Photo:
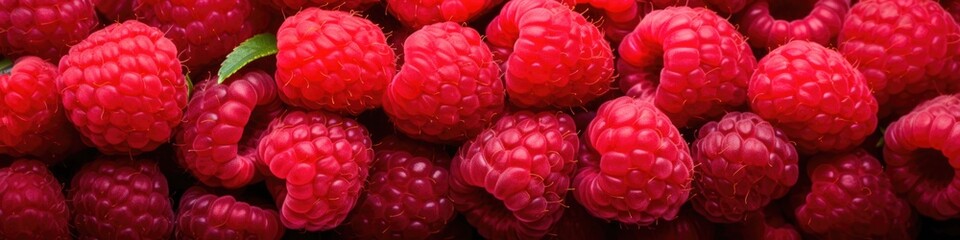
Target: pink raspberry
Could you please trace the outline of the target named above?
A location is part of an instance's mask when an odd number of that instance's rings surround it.
[[[0,54],[9,57],[36,56],[56,62],[65,54],[70,47],[84,39],[99,23],[92,3],[87,0],[59,0],[43,1],[21,0],[6,0],[0,2]]]
[[[197,86],[185,112],[182,128],[176,134],[176,142],[179,162],[205,185],[237,188],[262,179],[256,168],[258,157],[257,146],[269,123],[281,113],[282,105],[277,95],[276,86],[271,76],[262,71],[256,70],[233,75],[224,84],[218,84],[215,77],[205,80]]]
[[[960,64],[960,35],[957,24],[945,10],[935,1],[925,0],[863,0],[852,7],[845,20],[837,41],[840,53],[862,72],[880,106],[879,115],[881,119],[893,120],[909,111],[918,104],[942,94],[960,91]]]
[[[795,210],[798,225],[805,232],[827,239],[857,239],[885,237],[895,239],[911,239],[915,234],[916,218],[907,202],[898,198],[891,189],[891,183],[885,174],[879,161],[862,150],[856,150],[849,153],[834,155],[817,156],[808,163],[807,173],[812,182],[811,190],[806,196],[804,203]]]
[[[0,153],[16,157],[28,156],[36,158],[48,164],[53,164],[62,160],[82,146],[79,136],[67,120],[61,108],[59,91],[56,85],[57,70],[55,66],[37,57],[21,57],[7,73],[0,69],[0,116]]]
[[[797,144],[797,150],[802,153],[837,152],[856,148],[877,127],[877,103],[864,80],[863,75],[858,71],[838,53],[815,43],[798,40],[786,44],[772,51],[760,61],[748,88],[752,111],[782,131]]]
[[[74,175],[68,195],[69,202],[74,214],[73,222],[80,239],[170,239],[174,226],[174,217],[166,178],[159,170],[156,162],[146,159],[132,159],[126,155],[121,157],[104,157],[86,164]]]
[[[500,4],[503,0],[448,0],[432,1],[410,0],[386,0],[386,9],[401,22],[406,26],[417,29],[427,25],[448,21],[458,23],[465,23],[483,14],[495,6]]]
[[[782,132],[753,113],[730,112],[718,122],[709,122],[698,131],[697,139],[693,142],[691,152],[695,164],[700,167],[694,181],[695,194],[692,203],[695,210],[712,222],[727,223],[743,221],[749,213],[759,211],[773,200],[784,196],[797,181],[799,175],[798,156],[794,147]]]
[[[563,212],[563,200],[566,195],[575,165],[575,156],[579,144],[573,119],[569,115],[559,112],[543,112],[537,113],[522,111],[504,116],[493,126],[482,132],[473,140],[463,145],[451,165],[450,197],[456,207],[479,232],[484,238],[499,239],[536,239],[544,237],[550,230],[552,225],[559,220]]]
[[[345,226],[347,234],[352,238],[363,239],[426,239],[442,231],[455,214],[453,202],[448,197],[450,183],[449,174],[445,167],[434,162],[449,162],[448,157],[440,156],[421,155],[419,149],[428,149],[428,146],[412,146],[408,149],[404,146],[392,144],[385,149],[380,144],[376,150],[376,157],[372,166],[364,195]],[[418,145],[416,142],[409,145]]]
[[[619,48],[620,57],[618,64],[621,78],[620,87],[625,91],[631,89],[637,82],[648,81],[657,85],[653,100],[654,104],[670,118],[675,126],[682,128],[689,127],[694,128],[707,121],[720,118],[725,112],[735,110],[745,103],[747,82],[756,64],[755,58],[745,40],[730,23],[713,12],[702,8],[672,7],[656,11],[646,15],[633,32],[625,37]]]
[[[271,239],[280,240],[285,230],[281,224],[277,211],[271,207],[256,205],[241,201],[230,195],[219,195],[211,193],[202,187],[195,186],[187,190],[180,199],[176,221],[176,227],[175,235],[177,239]]]
[[[280,10],[287,15],[290,15],[302,10],[308,9],[314,7],[329,10],[356,11],[362,11],[367,9],[376,4],[381,2],[381,0],[258,0],[261,2]]]
[[[355,115],[367,109],[379,107],[383,93],[396,71],[395,56],[380,28],[368,20],[343,12],[308,8],[286,19],[281,26],[277,34],[278,42],[276,81],[283,100],[290,105],[316,110],[325,110]]]
[[[408,136],[433,142],[458,142],[473,138],[501,114],[504,107],[504,91],[500,76],[500,69],[494,61],[489,50],[475,30],[450,22],[446,22],[426,26],[410,35],[403,46],[405,63],[394,79],[387,87],[384,97],[384,109],[398,130]]]
[[[750,5],[740,18],[740,31],[746,35],[751,46],[758,49],[773,49],[794,40],[804,40],[814,42],[826,46],[830,46],[834,43],[843,23],[845,16],[850,8],[850,0],[758,0]]]
[[[651,226],[631,226],[621,225],[622,229],[618,232],[617,239],[642,239],[665,240],[688,239],[714,239],[716,226],[688,209],[683,211],[675,219],[667,221],[660,221]]]
[[[0,168],[0,198],[3,202],[0,206],[0,238],[5,239],[72,239],[68,222],[71,215],[61,191],[62,187],[55,177],[46,167],[44,163],[34,160],[21,159],[15,161],[8,167]]]
[[[627,97],[622,97],[606,102],[601,106],[586,132],[589,146],[596,151],[597,157],[582,159],[591,159],[595,161],[584,162],[574,181],[573,186],[576,199],[593,215],[600,218],[632,224],[649,225],[660,219],[669,221],[675,219],[681,206],[689,197],[693,171],[693,163],[687,146],[676,127],[671,124],[669,118],[657,109],[652,103]]]
[[[515,0],[507,3],[487,27],[486,31],[487,39],[496,60],[501,63],[505,74],[505,84],[509,99],[513,104],[523,108],[539,108],[580,106],[606,93],[612,80],[613,68],[612,50],[598,29],[582,16],[560,3],[553,0]]]
[[[960,169],[960,116],[960,95],[945,95],[933,99],[919,105],[914,110],[888,126],[885,133],[884,158],[894,190],[903,195],[917,210],[920,214],[939,220],[944,220],[960,217],[960,204],[955,200],[960,199],[960,177],[957,173]]]
[[[747,215],[745,221],[721,228],[721,238],[728,239],[759,240],[769,239],[788,240],[802,240],[801,236],[794,226],[789,223],[783,215],[781,211],[787,208],[780,204],[771,203],[761,211],[753,212]]]
[[[140,5],[135,8],[140,20],[163,31],[166,37],[172,40],[180,51],[179,57],[184,61],[184,65],[194,69],[211,65],[219,66],[223,58],[242,42],[256,34],[265,31],[269,22],[269,13],[254,2],[249,0],[189,0],[177,1],[155,0],[138,0]]]
[[[356,203],[374,155],[370,138],[365,128],[353,120],[323,112],[290,111],[273,121],[259,143],[259,157],[263,165],[267,167],[270,176],[278,179],[272,184],[284,227],[292,229],[305,229],[309,231],[319,231],[332,229],[342,223]]]
[[[92,34],[71,48],[69,53],[60,60],[58,84],[62,94],[62,102],[68,118],[79,131],[87,144],[97,147],[104,154],[137,154],[154,150],[161,144],[168,141],[174,128],[179,125],[187,99],[187,89],[175,45],[157,29],[136,21],[129,21],[111,25]]]

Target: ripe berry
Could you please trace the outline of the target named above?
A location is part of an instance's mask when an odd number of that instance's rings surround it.
[[[787,0],[757,0],[746,9],[739,22],[741,26],[740,30],[747,37],[750,44],[753,48],[770,50],[794,40],[804,40],[814,42],[826,46],[832,46],[843,23],[845,17],[851,5],[850,0],[807,0],[803,1]]]
[[[56,62],[64,55],[71,46],[81,41],[96,27],[98,20],[92,3],[88,0],[63,0],[43,1],[21,0],[5,0],[0,3],[0,54],[8,57],[37,56],[50,61]]]
[[[14,161],[9,167],[0,168],[0,198],[3,202],[0,206],[0,238],[5,239],[71,239],[69,221],[70,213],[61,191],[62,186],[41,161],[22,159]]]
[[[277,211],[271,206],[254,205],[241,201],[230,195],[219,196],[202,187],[195,186],[188,189],[181,197],[176,220],[176,228],[175,235],[176,239],[258,239],[267,240],[271,239],[280,240],[285,230],[281,224]]]
[[[394,16],[407,27],[418,29],[424,26],[447,21],[457,23],[465,23],[483,14],[488,10],[504,1],[502,0],[451,0],[431,1],[409,0],[386,0],[386,9]]]

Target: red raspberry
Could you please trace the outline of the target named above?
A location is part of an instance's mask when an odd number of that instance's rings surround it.
[[[154,161],[145,159],[131,159],[127,156],[121,157],[104,157],[86,164],[74,175],[69,192],[68,199],[74,214],[73,225],[75,226],[80,239],[169,239],[174,227],[174,217],[166,178],[162,174]]]
[[[879,113],[880,119],[889,118],[893,120],[909,111],[919,103],[945,93],[957,92],[960,88],[960,81],[955,81],[960,75],[960,53],[960,33],[957,25],[948,13],[934,1],[926,0],[901,0],[895,1],[863,0],[852,7],[845,20],[838,38],[839,52],[862,72],[881,108]]]
[[[38,158],[48,164],[53,164],[62,160],[82,145],[78,135],[66,118],[60,106],[60,96],[56,84],[57,70],[55,66],[37,57],[23,57],[18,59],[9,72],[0,71],[0,154],[10,155],[15,157],[28,156]]]
[[[599,239],[608,239],[612,237],[612,234],[609,234],[612,229],[610,224],[600,219],[594,217],[582,206],[578,203],[569,195],[564,202],[567,207],[563,212],[562,217],[554,224],[552,229],[545,239],[566,240]],[[581,146],[585,145],[581,142]]]
[[[362,11],[367,9],[376,4],[381,2],[381,0],[258,0],[273,7],[280,10],[288,15],[291,14],[314,7],[329,10],[356,11]]]
[[[258,70],[234,75],[223,84],[218,84],[215,76],[198,85],[186,110],[181,131],[176,132],[176,142],[180,163],[203,183],[210,186],[221,186],[229,188],[237,188],[259,180],[262,176],[255,170],[258,159],[257,146],[268,124],[283,111],[272,76]]]
[[[179,239],[281,239],[285,230],[281,224],[277,211],[271,207],[253,205],[239,200],[229,195],[220,196],[209,192],[204,188],[195,186],[187,190],[181,197],[177,215],[175,237]]]
[[[70,47],[83,39],[96,27],[98,20],[92,3],[87,0],[61,0],[43,1],[21,0],[6,0],[0,2],[0,54],[9,57],[15,57],[32,55],[56,62]]]
[[[486,29],[487,39],[494,53],[495,59],[502,63],[509,99],[515,105],[526,108],[567,107],[580,106],[604,94],[609,89],[613,72],[613,62],[612,51],[599,30],[582,16],[560,3],[552,0],[516,0],[509,2],[503,7],[499,16],[495,17]]]
[[[367,190],[359,204],[353,212],[345,227],[350,237],[360,239],[425,239],[442,230],[455,214],[453,204],[448,197],[449,185],[449,173],[443,166],[434,163],[430,156],[417,154],[418,149],[428,149],[428,146],[413,147],[410,151],[403,149],[380,149],[378,144],[375,162],[371,169],[370,177],[366,186]],[[449,162],[448,157],[442,156],[439,162]],[[392,144],[388,147],[402,147]]]
[[[431,160],[432,163],[443,168],[449,168],[451,160],[448,154],[444,152],[442,146],[410,139],[401,135],[390,135],[383,138],[375,147],[379,154],[379,151],[403,151],[415,156],[424,157]]]
[[[849,153],[814,157],[809,163],[807,172],[812,182],[811,190],[806,196],[804,203],[795,210],[798,225],[803,231],[828,239],[860,239],[886,237],[894,239],[912,239],[912,231],[916,224],[916,220],[908,203],[894,195],[890,181],[884,173],[880,162],[861,149]]]
[[[563,212],[563,200],[566,195],[575,165],[575,157],[579,142],[573,120],[569,115],[559,112],[544,112],[536,113],[521,111],[504,116],[493,126],[484,131],[473,140],[464,144],[451,164],[451,191],[450,196],[456,207],[479,232],[484,238],[501,239],[538,239],[546,235],[553,224],[559,220]]]
[[[631,34],[627,35],[619,47],[620,58],[618,65],[622,81],[629,78],[632,83],[643,79],[658,84],[653,101],[673,122],[678,127],[696,127],[707,121],[721,117],[727,111],[734,110],[745,103],[747,82],[756,64],[756,60],[744,39],[728,21],[711,11],[701,8],[671,7],[663,10],[654,11],[646,16]],[[632,84],[621,82],[621,89],[631,89]]]
[[[368,20],[344,12],[322,10],[315,8],[308,8],[286,19],[277,33],[278,43],[276,81],[280,91],[281,98],[287,103],[297,107],[347,113],[355,115],[367,109],[379,107],[383,93],[388,83],[395,73],[395,56],[380,28]]]
[[[284,181],[277,181],[280,188],[273,188],[283,223],[289,229],[305,229],[309,231],[329,230],[341,224],[354,206],[360,194],[360,189],[366,179],[370,163],[374,156],[371,141],[366,129],[354,120],[323,112],[313,112],[291,111],[274,120],[259,145],[259,155],[263,165],[267,167],[270,175]]]
[[[628,226],[621,226],[622,229],[619,231],[616,239],[628,240],[635,239],[671,240],[682,239],[686,240],[709,239],[714,239],[715,233],[715,225],[689,210],[683,210],[676,219],[668,221],[661,221],[651,226],[646,227]]]
[[[269,22],[269,13],[255,3],[249,0],[189,0],[177,1],[155,0],[139,0],[141,5],[136,8],[140,20],[147,24],[159,28],[170,39],[175,43],[180,53],[179,57],[184,60],[183,64],[191,68],[198,68],[213,65],[219,65],[223,58],[242,42],[256,34],[265,31]]]
[[[945,95],[930,100],[918,106],[915,110],[889,125],[885,133],[884,159],[887,166],[887,173],[890,177],[895,191],[904,195],[920,214],[940,220],[960,217],[960,205],[957,201],[960,197],[960,175],[956,174],[960,166],[960,129],[960,95]]]
[[[826,46],[832,45],[841,29],[845,16],[850,8],[850,0],[758,0],[749,6],[740,19],[741,32],[746,35],[751,46],[760,49],[773,49],[794,40],[804,40],[814,42]]]
[[[727,15],[731,15],[739,12],[756,0],[650,0],[651,4],[656,8],[661,9],[673,6],[687,6],[692,8],[699,7],[707,7],[719,13]]]
[[[675,218],[681,206],[689,196],[693,172],[693,163],[687,146],[680,134],[667,117],[649,102],[633,99],[629,97],[622,97],[602,104],[586,133],[590,145],[598,154],[595,162],[585,162],[577,174],[573,186],[576,199],[595,216],[630,224],[649,225],[660,219],[671,220]]]
[[[386,0],[386,9],[406,26],[417,29],[430,24],[448,21],[459,23],[463,23],[471,20],[483,14],[488,10],[501,3],[504,0],[450,0],[432,1],[410,0]]]
[[[23,159],[14,161],[9,167],[0,168],[0,198],[2,202],[0,206],[0,238],[5,239],[72,239],[68,223],[70,213],[61,190],[61,185],[41,161]]]
[[[601,19],[599,27],[602,28],[607,38],[611,40],[614,44],[619,44],[626,35],[632,32],[643,16],[653,10],[650,4],[635,0],[562,0],[567,4],[573,6],[578,4],[587,5],[594,11],[599,11],[598,14]]]
[[[738,223],[721,228],[722,239],[762,240],[766,239],[789,240],[802,240],[801,236],[794,226],[789,223],[784,217],[781,211],[781,204],[771,203],[761,211],[759,211],[748,214],[744,222]]]
[[[187,89],[175,45],[157,29],[136,21],[129,21],[111,25],[90,35],[83,41],[73,46],[60,62],[58,84],[63,95],[62,100],[68,118],[84,137],[84,141],[106,154],[136,154],[153,150],[170,138],[172,131],[180,122],[187,99]]]
[[[489,50],[475,30],[450,22],[444,22],[427,26],[411,34],[403,46],[405,63],[394,79],[387,87],[384,97],[384,109],[398,130],[414,138],[435,142],[458,142],[473,138],[500,115],[504,107],[504,91],[499,68],[493,60]]]
[[[798,40],[786,44],[774,50],[761,60],[750,82],[748,92],[753,112],[783,131],[789,138],[797,144],[797,150],[802,153],[834,152],[852,149],[861,143],[877,127],[877,103],[863,79],[863,75],[858,71],[838,53],[815,43]]]
[[[696,211],[712,222],[727,223],[743,221],[749,213],[760,210],[772,200],[784,196],[797,181],[799,175],[798,156],[794,147],[782,132],[753,113],[744,113],[730,112],[717,122],[709,122],[700,129],[696,140],[692,145],[691,153],[695,164],[700,167],[694,181],[694,187],[698,193],[692,200],[692,205]]]

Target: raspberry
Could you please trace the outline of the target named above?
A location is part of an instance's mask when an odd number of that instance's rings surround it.
[[[835,152],[851,149],[860,144],[877,127],[877,103],[863,79],[863,75],[858,71],[838,53],[815,43],[799,40],[786,44],[774,50],[761,60],[748,89],[752,111],[781,130],[793,141],[797,144],[797,150],[802,153]]]
[[[773,49],[794,40],[804,40],[814,42],[826,46],[832,45],[841,29],[845,16],[850,8],[850,0],[758,0],[749,6],[740,19],[740,31],[748,37],[748,41],[752,47],[759,49]]]
[[[916,226],[916,220],[908,203],[896,197],[891,189],[891,182],[884,173],[880,162],[860,148],[849,153],[834,155],[821,155],[810,160],[807,171],[812,182],[811,190],[806,196],[804,203],[795,210],[798,224],[803,231],[828,239],[855,239],[887,237],[894,239],[912,239],[913,231]]]
[[[345,227],[349,236],[361,239],[425,239],[442,230],[455,214],[453,204],[448,197],[449,185],[449,173],[444,167],[434,163],[433,159],[414,153],[417,149],[430,147],[413,147],[411,151],[400,149],[381,149],[379,144],[376,154],[376,158],[366,186],[367,190],[363,198],[352,214]],[[450,160],[441,159],[442,163]]]
[[[650,0],[651,4],[656,8],[661,9],[673,6],[687,6],[692,8],[699,7],[707,7],[722,14],[729,15],[739,12],[756,0]]]
[[[748,214],[744,222],[739,223],[722,228],[721,236],[725,239],[733,239],[756,240],[770,239],[787,240],[802,240],[801,236],[794,226],[787,222],[781,211],[781,205],[773,203],[771,203],[761,211],[759,211]]]
[[[901,194],[923,215],[940,220],[960,217],[960,204],[955,200],[960,199],[960,175],[955,174],[960,168],[960,133],[960,95],[946,95],[932,99],[918,106],[910,113],[889,125],[885,133],[884,159],[887,166],[887,173],[890,177],[894,190]]]
[[[784,196],[797,181],[799,170],[797,153],[794,147],[781,131],[774,128],[771,124],[752,113],[744,113],[730,112],[717,122],[709,122],[700,129],[696,140],[692,145],[691,153],[695,164],[699,166],[699,174],[695,175],[694,186],[697,193],[692,200],[692,205],[697,212],[711,221],[721,223],[729,223],[743,221],[749,213],[759,211],[772,200]]]
[[[280,222],[279,216],[276,210],[262,206],[253,205],[239,200],[229,195],[219,196],[203,188],[194,186],[187,190],[181,197],[177,215],[175,237],[179,239],[281,239],[285,230]]]
[[[0,153],[17,157],[28,156],[37,158],[48,164],[55,164],[82,146],[79,136],[67,120],[60,107],[59,92],[56,85],[57,70],[55,66],[37,57],[21,57],[7,74],[0,70],[0,113]]]
[[[427,25],[448,21],[458,23],[463,23],[471,20],[483,14],[488,10],[501,3],[504,0],[453,0],[431,1],[407,0],[386,0],[386,9],[406,26],[417,29]]]
[[[258,70],[234,75],[225,84],[218,84],[215,76],[198,85],[186,110],[181,130],[176,132],[176,142],[180,163],[203,183],[210,186],[221,186],[229,188],[237,188],[259,180],[261,177],[256,170],[258,159],[257,146],[270,121],[280,114],[282,106],[278,98],[274,81],[267,73]]]
[[[960,88],[960,81],[955,81],[960,75],[960,53],[960,36],[957,25],[948,13],[934,1],[924,0],[901,0],[895,1],[863,0],[853,6],[847,16],[838,37],[839,52],[861,71],[881,107],[879,113],[880,118],[893,120],[909,111],[919,103],[945,93],[957,92]]]
[[[315,8],[308,8],[286,19],[281,26],[277,34],[278,42],[276,81],[283,100],[290,105],[316,110],[324,110],[347,113],[355,115],[367,109],[380,106],[383,93],[388,83],[395,73],[395,56],[382,31],[370,21],[344,12],[322,10]]]
[[[606,222],[590,215],[590,213],[570,196],[563,202],[568,207],[563,212],[562,217],[554,224],[552,229],[545,239],[567,240],[590,239],[609,239],[613,236],[608,234],[612,229],[610,225]]]
[[[432,144],[410,139],[401,135],[390,135],[383,138],[375,147],[379,153],[381,151],[401,151],[406,152],[412,155],[426,158],[436,165],[445,168],[449,168],[451,160],[447,153],[443,152],[442,146]]]
[[[212,1],[202,0],[168,1],[162,0],[139,0],[141,5],[136,8],[140,20],[149,25],[159,28],[167,38],[171,39],[180,51],[179,57],[184,60],[184,65],[194,69],[220,63],[223,58],[242,42],[256,34],[265,31],[269,22],[269,13],[250,0],[216,0]]]
[[[135,9],[140,5],[140,0],[91,0],[92,4],[94,5],[96,10],[105,16],[109,20],[113,22],[122,22],[128,20],[136,19]]]
[[[577,4],[587,5],[594,11],[598,11],[599,16],[602,20],[600,26],[608,39],[609,39],[615,44],[619,44],[626,35],[632,32],[643,16],[649,13],[652,9],[652,5],[633,0],[563,0],[567,4],[573,6]]]
[[[61,190],[61,185],[43,163],[35,160],[22,159],[14,161],[11,166],[0,168],[0,198],[3,202],[0,206],[0,238],[7,239],[72,239],[69,228],[68,221],[71,216]]]
[[[132,159],[125,157],[102,157],[85,165],[74,175],[68,195],[70,206],[74,214],[73,225],[75,226],[80,239],[169,239],[174,227],[174,217],[166,179],[157,167],[157,163],[146,159]]]
[[[956,0],[940,0],[939,2],[942,7],[948,12],[949,12],[955,21],[960,20],[960,1]]]
[[[591,122],[586,134],[590,146],[595,149],[598,157],[585,159],[596,159],[597,162],[585,162],[577,174],[573,184],[576,199],[593,215],[600,218],[641,225],[650,225],[659,219],[670,220],[675,219],[681,206],[688,199],[693,173],[693,163],[687,146],[677,129],[670,122],[669,118],[648,102],[627,97],[621,97],[603,104],[598,111],[596,118]]]
[[[20,0],[7,0],[0,2],[0,55],[6,55],[7,57],[36,56],[56,62],[73,45],[80,41],[90,33],[99,22],[91,2],[87,0],[64,0],[42,1]]]
[[[384,97],[384,109],[398,130],[414,138],[435,142],[458,142],[473,138],[500,115],[504,107],[504,91],[499,68],[493,60],[489,50],[475,30],[450,22],[445,22],[427,26],[411,34],[403,46],[405,63],[394,79],[387,87]]]
[[[273,121],[259,143],[259,155],[263,165],[267,167],[271,176],[283,180],[272,184],[283,224],[289,229],[305,229],[309,231],[329,230],[341,224],[354,206],[360,194],[360,189],[366,179],[370,163],[374,156],[371,141],[366,129],[354,120],[323,112],[290,111]]]
[[[475,139],[464,144],[451,164],[450,197],[458,211],[464,214],[469,223],[475,227],[483,237],[491,239],[538,239],[546,235],[553,224],[559,220],[563,212],[563,203],[575,165],[574,159],[579,144],[573,119],[569,115],[559,112],[535,112],[521,111],[504,116],[493,126],[479,134]]]
[[[285,13],[290,14],[313,7],[329,10],[356,11],[362,11],[376,4],[381,2],[381,0],[258,0],[275,8],[280,10]]]
[[[676,127],[696,127],[707,121],[722,117],[725,112],[736,109],[745,103],[747,82],[753,71],[756,61],[744,39],[728,21],[711,11],[701,8],[672,7],[656,11],[646,15],[633,32],[625,37],[619,48],[620,57],[618,64],[621,80],[628,79],[632,82],[644,80],[658,84],[653,101],[672,121]],[[621,82],[621,89],[631,89],[632,84]]]
[[[510,101],[515,105],[525,108],[565,107],[580,106],[604,94],[609,89],[613,72],[613,62],[612,51],[599,30],[582,16],[560,3],[552,0],[518,0],[508,2],[487,27],[486,35],[495,59],[502,64],[505,75],[506,88]]]
[[[71,48],[69,53],[60,62],[58,84],[62,94],[62,102],[68,118],[80,132],[87,144],[97,147],[104,154],[136,154],[153,150],[170,138],[173,129],[180,123],[182,112],[187,102],[187,89],[175,45],[157,29],[136,21],[128,21],[111,25],[91,34],[87,38]]]
[[[683,239],[714,239],[715,231],[715,225],[689,210],[683,210],[676,219],[669,221],[663,221],[659,222],[655,225],[647,227],[627,226],[621,226],[622,230],[618,234],[617,239],[649,239],[660,240]]]

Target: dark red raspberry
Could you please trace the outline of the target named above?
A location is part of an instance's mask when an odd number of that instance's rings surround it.
[[[79,136],[67,120],[60,106],[60,95],[56,83],[57,71],[56,66],[36,57],[21,57],[8,72],[0,69],[0,153],[16,157],[29,156],[43,161],[48,164],[55,164],[82,146]]]
[[[251,0],[190,0],[176,1],[154,0],[138,0],[140,5],[135,8],[140,20],[147,24],[159,28],[170,39],[175,43],[185,66],[192,68],[198,68],[213,65],[219,65],[223,58],[242,42],[256,34],[265,31],[270,21],[268,12]]]
[[[314,7],[329,10],[356,11],[362,11],[376,4],[381,2],[381,0],[258,0],[275,8],[280,10],[287,15],[290,15],[302,10],[308,9]]]
[[[256,168],[259,159],[257,148],[260,140],[269,123],[280,114],[282,110],[275,83],[271,76],[262,71],[257,70],[233,75],[224,84],[218,84],[216,76],[206,80],[197,86],[185,112],[182,128],[176,134],[176,142],[180,163],[204,184],[218,187],[237,188],[262,179]]]
[[[488,10],[501,3],[504,0],[448,0],[432,1],[410,0],[386,0],[386,9],[406,26],[417,29],[427,25],[448,21],[458,23],[464,23],[473,19],[483,14]]]
[[[805,232],[827,239],[859,239],[884,237],[894,239],[912,239],[916,225],[916,218],[907,202],[898,198],[891,189],[891,182],[884,173],[880,162],[860,148],[849,153],[834,155],[824,155],[816,157],[808,163],[807,173],[812,182],[811,190],[806,196],[804,203],[795,210],[798,225]]]
[[[668,221],[662,221],[650,226],[632,226],[622,225],[620,230],[617,235],[616,239],[625,240],[641,239],[664,240],[672,240],[681,239],[688,240],[713,239],[716,234],[716,226],[688,209],[680,212],[680,215],[675,219]]]
[[[271,207],[256,205],[241,201],[229,195],[220,196],[209,192],[202,187],[195,186],[187,190],[180,199],[176,221],[175,238],[180,239],[259,239],[266,240],[273,239],[280,240],[285,230],[280,221],[278,212]]]
[[[268,167],[270,176],[280,179],[274,184],[274,191],[280,211],[283,224],[289,229],[305,229],[309,231],[329,230],[341,224],[357,201],[362,185],[366,179],[371,162],[374,157],[371,140],[365,128],[353,120],[323,112],[290,111],[273,121],[259,144],[259,155],[263,165]]]
[[[753,112],[783,131],[789,138],[797,144],[797,150],[802,153],[835,152],[852,149],[861,143],[877,127],[877,103],[865,81],[862,74],[858,71],[838,53],[815,43],[798,40],[786,44],[772,51],[760,61],[757,69],[750,82],[748,92]]]
[[[896,191],[904,195],[920,214],[940,220],[960,217],[960,205],[957,201],[960,197],[960,175],[956,174],[960,166],[960,118],[960,95],[945,95],[930,100],[920,105],[910,113],[889,125],[885,133],[884,159],[887,166],[887,172]]]
[[[410,139],[402,135],[390,135],[383,138],[375,147],[378,154],[381,151],[403,151],[415,156],[424,157],[431,160],[436,165],[445,168],[449,168],[451,160],[448,154],[444,152],[442,146]]]
[[[169,140],[175,127],[180,123],[187,100],[187,88],[175,45],[157,29],[136,21],[129,21],[111,25],[90,35],[84,40],[71,48],[69,54],[60,61],[58,84],[61,90],[63,103],[67,116],[83,136],[86,143],[96,147],[104,154],[136,154],[153,150]]]
[[[692,159],[699,169],[694,181],[695,195],[692,199],[692,205],[696,211],[712,222],[725,223],[739,222],[745,220],[749,214],[760,210],[773,200],[784,196],[797,181],[799,174],[798,155],[790,140],[779,130],[753,113],[730,112],[717,122],[709,122],[699,130],[697,138],[691,148]]]
[[[656,11],[646,15],[633,32],[625,37],[619,48],[620,57],[618,64],[621,80],[620,87],[625,91],[632,88],[633,84],[643,80],[658,84],[653,101],[673,122],[678,128],[697,127],[704,122],[722,117],[725,112],[733,110],[746,103],[746,93],[747,83],[756,64],[756,60],[745,40],[730,23],[710,10],[701,8],[672,7]]]
[[[73,223],[80,239],[170,239],[174,226],[174,215],[168,188],[167,180],[157,167],[157,163],[148,159],[132,159],[126,155],[121,157],[102,157],[85,165],[74,175],[68,195],[69,202],[74,214]]]
[[[464,144],[451,164],[451,191],[450,196],[456,207],[479,232],[483,237],[495,239],[533,239],[542,238],[560,218],[563,212],[563,201],[569,188],[575,164],[575,157],[579,142],[573,120],[569,115],[559,112],[544,112],[536,113],[521,111],[504,116],[493,126],[484,131],[473,140]]]
[[[70,213],[61,190],[61,185],[43,163],[35,160],[15,160],[11,165],[0,169],[0,198],[2,202],[0,206],[0,239],[72,239],[68,223],[70,217]]]
[[[796,228],[787,221],[782,212],[784,210],[788,210],[792,211],[794,209],[789,209],[775,202],[768,205],[761,211],[753,212],[747,215],[745,221],[720,228],[720,235],[722,239],[764,240],[766,239],[789,240],[801,240],[802,238]]]
[[[649,225],[660,219],[673,220],[689,195],[693,173],[693,164],[687,144],[667,117],[649,102],[626,97],[621,97],[603,104],[587,131],[589,146],[595,149],[598,157],[584,159],[594,159],[599,162],[584,162],[575,179],[573,186],[576,199],[594,216],[630,224]]]
[[[0,2],[0,54],[9,57],[36,56],[56,62],[73,45],[82,40],[96,27],[98,20],[92,3],[88,0],[59,0],[43,1],[21,0],[6,0]]]
[[[491,53],[476,31],[451,22],[445,22],[426,26],[410,35],[403,46],[405,63],[387,88],[384,97],[384,109],[398,130],[411,137],[433,142],[458,142],[470,139],[477,135],[501,114],[504,108],[504,92],[498,65],[493,61]]]
[[[566,6],[553,0],[515,0],[507,3],[487,27],[486,35],[496,60],[502,64],[505,75],[505,85],[511,103],[520,107],[529,108],[568,107],[580,106],[606,93],[612,80],[613,68],[612,50],[598,29],[583,17]]]
[[[585,208],[578,203],[569,195],[564,202],[566,208],[563,212],[563,216],[553,226],[553,228],[545,239],[566,240],[599,239],[609,239],[614,235],[609,232],[614,229],[609,223],[592,216]]]
[[[804,40],[814,42],[826,46],[833,45],[843,23],[845,16],[850,8],[850,0],[758,0],[746,9],[740,19],[740,31],[747,37],[750,44],[753,48],[770,50],[794,40]]]
[[[957,92],[960,88],[960,81],[955,80],[960,77],[960,34],[957,24],[945,10],[934,1],[926,0],[863,0],[852,7],[845,20],[838,38],[839,51],[864,74],[867,82],[881,107],[879,113],[881,119],[889,118],[893,120],[909,111],[919,103],[945,93]]]
[[[380,28],[368,20],[344,12],[322,10],[315,8],[308,8],[286,19],[277,33],[278,43],[276,81],[283,100],[290,105],[316,110],[325,110],[355,115],[367,109],[379,107],[386,87],[395,74],[395,56]]]
[[[416,146],[407,150],[395,144],[386,145],[387,149],[380,148],[381,144],[377,146],[375,162],[371,169],[364,196],[346,223],[346,235],[359,239],[426,239],[435,233],[439,233],[454,216],[454,206],[448,196],[450,183],[448,171],[441,164],[436,164],[429,154],[419,155],[420,149],[429,149],[429,146]],[[433,156],[440,162],[450,162],[446,156]]]
[[[739,12],[756,0],[650,0],[649,2],[656,8],[661,9],[673,6],[687,6],[692,8],[699,7],[707,7],[722,14],[729,15]]]
[[[596,11],[601,20],[599,26],[603,31],[608,39],[609,39],[615,44],[619,44],[626,35],[633,31],[643,16],[653,10],[652,5],[641,1],[631,0],[563,0],[562,2],[572,6],[579,4],[589,6],[591,11]]]

